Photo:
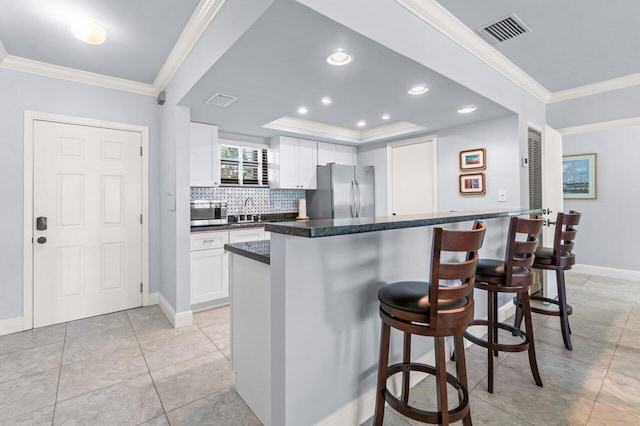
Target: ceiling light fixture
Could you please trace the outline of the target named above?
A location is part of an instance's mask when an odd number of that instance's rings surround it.
[[[383,114],[381,118],[383,119],[381,120],[388,120],[390,119],[390,115],[388,114]]]
[[[457,112],[463,114],[465,114],[473,112],[477,109],[477,106],[476,106],[470,105],[472,106],[466,106],[458,109]]]
[[[420,95],[428,92],[429,91],[429,87],[423,84],[419,85],[417,85],[408,90],[407,94],[416,95]]]
[[[332,99],[329,97],[326,96],[322,98],[321,102],[326,105],[328,105],[332,103]]]
[[[97,45],[104,43],[107,33],[105,28],[97,22],[89,18],[83,17],[78,17],[71,22],[71,29],[74,36],[85,43]]]
[[[366,121],[365,120],[361,120],[357,122],[357,126],[360,127],[364,127],[366,125]]]
[[[302,106],[298,108],[298,113],[301,114],[307,114],[308,110],[306,107]]]
[[[327,57],[327,62],[332,65],[336,66],[340,66],[348,64],[353,60],[352,56],[342,48],[338,48],[331,55]]]

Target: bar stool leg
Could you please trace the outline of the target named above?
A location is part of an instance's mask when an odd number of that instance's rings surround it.
[[[494,327],[493,325],[495,321],[494,314],[495,313],[493,292],[488,291],[488,306],[487,304],[488,314],[487,312],[488,318],[487,352],[487,356],[488,384],[488,392],[493,394],[493,355],[494,349],[493,345],[494,339]]]
[[[444,337],[435,337],[436,371],[435,375],[437,386],[437,409],[441,414],[441,425],[449,425],[448,402],[447,385],[446,366],[445,343]]]
[[[572,345],[570,337],[570,329],[567,311],[567,303],[565,282],[563,270],[557,270],[556,273],[558,292],[559,309],[561,325],[561,329],[563,337],[564,345],[568,350],[572,350]]]
[[[536,360],[533,330],[531,313],[529,296],[528,292],[524,292],[521,296],[526,333],[529,340],[528,356],[531,369],[536,384],[541,387],[543,386]]]
[[[455,361],[456,361],[456,375],[458,380],[467,391],[469,391],[468,384],[466,369],[466,360],[464,350],[464,339],[463,335],[455,335],[454,338],[454,353],[457,354]],[[462,420],[464,426],[472,426],[471,416],[470,409],[467,414]],[[458,399],[460,404],[462,402],[461,398]]]
[[[378,379],[376,397],[376,406],[374,416],[374,426],[381,426],[383,421],[385,404],[384,392],[386,387],[390,340],[390,326],[384,322],[382,322],[382,326],[380,348],[380,353]]]
[[[499,341],[498,340],[499,333],[498,332],[499,328],[498,327],[498,294],[497,292],[493,292],[493,305],[494,313],[493,317],[494,335],[493,333],[494,339],[494,343],[497,345]],[[494,349],[493,354],[496,358],[499,355],[499,351]]]
[[[516,301],[515,302],[516,306],[516,310],[514,324],[514,328],[519,329],[520,329],[523,318],[522,305],[521,297],[519,293],[516,297]],[[514,337],[517,333],[513,333]]]
[[[403,381],[402,400],[404,404],[408,404],[410,384],[410,372],[408,368],[408,364],[410,363],[411,349],[411,334],[407,333],[404,333],[404,343],[403,362],[405,365],[405,370],[403,373]]]

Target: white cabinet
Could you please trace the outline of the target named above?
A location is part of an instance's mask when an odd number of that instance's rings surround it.
[[[318,165],[325,165],[330,163],[334,163],[344,165],[356,165],[357,159],[356,147],[335,144],[322,142],[318,142]]]
[[[256,228],[250,228],[238,230],[229,230],[229,240],[231,243],[263,240],[267,238],[265,238],[265,233],[264,228],[260,227]]]
[[[191,295],[190,300],[191,304],[195,304],[228,297],[229,296],[228,255],[224,249],[224,244],[228,242],[229,238],[229,233],[226,231],[211,232],[191,234],[190,271],[190,281]]]
[[[269,166],[270,170],[270,184],[271,188],[284,189],[316,189],[317,144],[318,142],[281,136],[273,138],[271,142],[272,156],[272,160]]]
[[[190,186],[201,186],[206,187],[219,186],[220,182],[219,154],[218,145],[218,126],[191,122],[190,125]]]

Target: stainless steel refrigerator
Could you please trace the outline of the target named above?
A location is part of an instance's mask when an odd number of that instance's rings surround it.
[[[308,215],[313,219],[329,219],[371,217],[375,216],[375,199],[374,166],[368,166],[363,167],[342,165],[331,163],[325,166],[317,166],[317,190],[308,190],[306,194]]]

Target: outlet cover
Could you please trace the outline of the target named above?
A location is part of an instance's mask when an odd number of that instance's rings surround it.
[[[505,190],[499,190],[498,193],[498,201],[501,202],[506,202],[507,200],[507,191]]]

